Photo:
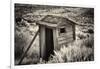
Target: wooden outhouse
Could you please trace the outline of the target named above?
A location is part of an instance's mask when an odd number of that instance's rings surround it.
[[[51,55],[49,54],[54,54],[54,52],[53,51],[58,49],[58,48],[64,44],[66,44],[74,40],[75,40],[75,23],[67,18],[56,16],[52,15],[48,15],[46,16],[41,20],[36,23],[39,25],[39,30],[40,34],[39,32],[40,40],[40,57],[44,59],[44,60],[48,60],[48,57]]]

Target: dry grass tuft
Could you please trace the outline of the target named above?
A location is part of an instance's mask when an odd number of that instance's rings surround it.
[[[48,60],[48,63],[57,63],[70,62],[83,61],[93,61],[94,59],[94,52],[92,46],[93,46],[91,42],[92,40],[93,42],[93,40],[89,38],[85,40],[76,40],[75,42],[68,44],[67,48],[65,45],[61,47],[62,48],[58,51],[54,51],[55,53],[54,57],[53,55],[52,57],[49,62]]]

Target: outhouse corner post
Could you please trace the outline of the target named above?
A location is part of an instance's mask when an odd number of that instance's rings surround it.
[[[53,30],[53,39],[54,45],[54,49],[55,51],[58,45],[57,40],[57,29],[55,27]]]
[[[39,33],[40,41],[40,58],[45,59],[46,55],[45,57],[46,53],[45,51],[46,51],[45,38],[45,26],[40,25],[39,27],[40,35]]]

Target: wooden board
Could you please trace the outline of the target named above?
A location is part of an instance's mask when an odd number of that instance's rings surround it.
[[[57,27],[57,24],[47,23],[49,22],[38,21],[37,24],[45,26],[50,28],[54,28]]]
[[[43,26],[39,26],[40,36],[40,58],[41,56],[44,60],[46,54],[46,50],[45,39],[45,27]]]
[[[58,41],[69,40],[70,38],[74,38],[73,37],[72,33],[70,36],[66,37],[67,36],[58,38]]]
[[[72,31],[59,36],[58,39],[58,44],[61,44],[66,43],[72,40],[73,40],[73,32]]]
[[[72,39],[74,38],[69,38],[68,40],[58,41],[58,43],[59,45],[68,43],[74,40]]]
[[[72,35],[73,33],[71,30],[70,32],[64,33],[59,34],[58,38],[62,37],[66,37],[64,36],[68,37]]]
[[[57,29],[53,29],[53,36],[54,48],[56,51],[56,47],[58,46],[57,35],[58,37],[57,33]]]

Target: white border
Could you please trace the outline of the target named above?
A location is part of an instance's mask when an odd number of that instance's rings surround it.
[[[45,5],[52,5],[61,6],[65,6],[80,7],[88,7],[95,8],[95,3],[94,5],[95,1],[91,1],[90,3],[90,0],[89,1],[88,3],[88,0],[81,0],[81,3],[80,0],[71,0],[73,1],[65,0],[12,0],[11,3],[11,33],[10,31],[11,35],[11,68],[14,69],[30,69],[34,68],[35,69],[39,69],[43,68],[44,69],[49,69],[47,68],[52,69],[52,68],[55,69],[56,68],[61,69],[61,68],[65,69],[68,68],[66,69],[73,68],[79,68],[83,67],[84,69],[84,65],[86,67],[95,66],[93,65],[97,62],[93,61],[95,62],[81,62],[69,63],[65,63],[59,64],[61,63],[51,64],[43,64],[33,65],[35,64],[31,65],[27,65],[15,66],[14,63],[14,3],[30,4],[34,4]]]
[[[81,7],[79,6],[84,7],[91,7],[89,8],[95,7],[95,3],[97,3],[93,0],[89,1],[91,0],[80,0],[82,1],[78,0],[72,0],[74,1],[66,0],[12,0],[12,3],[20,3],[24,4],[22,3],[27,4],[33,4],[46,5],[50,5],[63,6],[68,6]]]

